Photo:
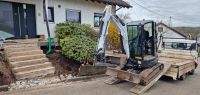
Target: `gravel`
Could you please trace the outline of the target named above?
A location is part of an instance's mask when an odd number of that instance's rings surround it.
[[[10,84],[9,89],[11,92],[13,90],[24,89],[32,87],[41,86],[45,86],[46,85],[55,83],[60,82],[60,79],[56,77],[52,77],[52,78],[36,79],[33,79],[19,80],[14,83]]]
[[[14,83],[11,83],[9,87],[9,91],[11,91],[16,90],[29,88],[34,87],[40,87],[48,85],[57,83],[62,82],[68,82],[67,80],[69,80],[74,78],[76,77],[72,77],[71,73],[70,76],[69,74],[66,80],[64,77],[65,76],[61,76],[61,80],[56,76],[52,77],[40,78],[35,79],[31,79],[19,80]]]

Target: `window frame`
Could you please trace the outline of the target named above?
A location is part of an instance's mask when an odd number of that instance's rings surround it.
[[[66,9],[65,13],[66,17],[65,15],[66,19],[64,20],[69,21],[67,18],[67,12],[69,11],[78,12],[79,14],[79,22],[74,22],[72,23],[77,23],[81,24],[81,19],[82,21],[81,17],[82,15],[81,14],[81,10],[71,9]],[[71,22],[72,22],[72,21],[71,20]]]
[[[161,26],[158,27],[158,32],[163,32],[163,27]]]
[[[49,8],[51,13],[52,19],[50,21],[48,16],[48,22],[55,22],[54,13],[54,7],[48,7],[47,10],[47,14],[48,12]],[[45,18],[45,13],[44,16],[44,21],[46,21]],[[49,16],[48,13],[47,15]]]
[[[103,16],[103,13],[94,13],[94,27],[100,27],[100,21]],[[99,17],[99,25],[97,25],[99,26],[95,25],[95,17]]]

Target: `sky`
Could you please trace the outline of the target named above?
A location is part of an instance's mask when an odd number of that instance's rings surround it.
[[[200,0],[123,0],[125,1],[134,7],[127,9],[128,8],[124,8],[118,11],[117,13],[120,14],[130,14],[131,20],[142,20],[144,19],[153,20],[157,22],[159,22],[161,21],[167,24],[169,24],[173,27],[183,26],[196,27],[200,27]],[[170,16],[172,17],[171,22],[170,24]],[[143,8],[144,6],[146,8]],[[139,6],[140,4],[141,6]],[[143,7],[141,7],[142,5]]]

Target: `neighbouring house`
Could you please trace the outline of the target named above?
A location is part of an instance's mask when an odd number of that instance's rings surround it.
[[[47,38],[47,31],[45,22],[44,17],[43,4],[43,0],[1,0],[0,3],[0,33],[1,37],[7,37],[20,38],[18,39],[25,38],[35,38],[39,36],[37,35],[43,35]],[[55,35],[54,31],[55,29],[56,24],[66,21],[71,21],[76,23],[85,24],[90,24],[92,27],[97,28],[99,27],[99,21],[103,13],[106,4],[113,5],[113,12],[116,8],[116,6],[129,8],[131,6],[125,2],[121,0],[47,0],[48,4],[48,18],[51,36],[54,37]]]
[[[187,39],[187,34],[184,34],[178,31],[171,27],[170,27],[167,25],[161,22],[157,24],[157,29],[158,33],[162,33],[163,34],[163,38],[166,39]]]
[[[195,47],[191,45],[193,44],[197,41],[193,40],[191,40],[191,36],[190,34],[178,31],[175,29],[161,22],[159,23],[158,23],[156,27],[157,29],[158,35],[162,34],[162,38],[160,37],[158,37],[159,41],[161,41],[160,44],[163,44],[158,48],[161,48],[161,46],[167,48],[174,48],[189,49],[193,47]]]

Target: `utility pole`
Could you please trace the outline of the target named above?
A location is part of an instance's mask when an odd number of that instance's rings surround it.
[[[170,27],[172,27],[172,23],[171,20],[172,22],[172,17],[170,15],[169,26]]]

